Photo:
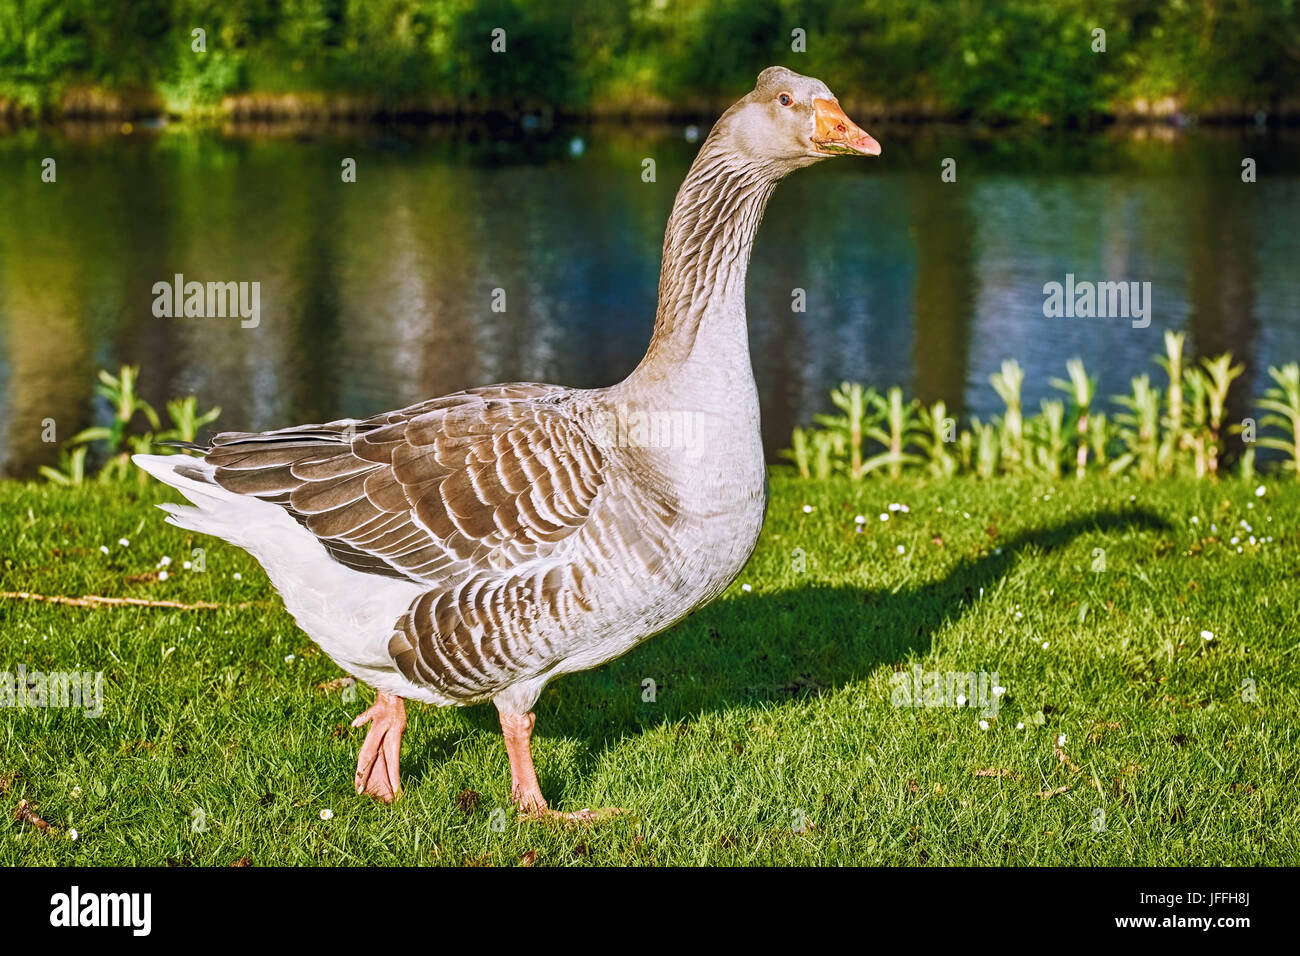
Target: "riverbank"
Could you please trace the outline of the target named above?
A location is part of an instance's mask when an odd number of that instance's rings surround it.
[[[487,100],[432,96],[393,101],[377,95],[338,94],[321,91],[297,92],[252,92],[229,95],[210,103],[193,103],[179,109],[154,93],[77,86],[46,107],[32,108],[0,95],[0,131],[46,123],[224,124],[285,126],[340,123],[357,124],[388,123],[423,124],[491,120],[567,123],[609,122],[614,123],[712,122],[734,100],[734,96],[691,96],[668,98],[648,93],[597,100],[583,107],[556,108],[517,99]],[[1213,125],[1300,125],[1300,96],[1270,105],[1245,101],[1221,102],[1199,106],[1173,96],[1117,104],[1090,117],[1085,126],[1185,126],[1201,123]],[[849,94],[839,97],[847,112],[861,122],[939,125],[1078,127],[1077,119],[1062,123],[1045,114],[989,123],[964,110],[948,109],[929,101],[886,100]]]

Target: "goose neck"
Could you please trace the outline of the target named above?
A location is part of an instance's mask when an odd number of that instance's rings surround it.
[[[783,172],[772,164],[744,160],[722,148],[711,138],[700,151],[677,195],[665,235],[655,327],[647,354],[629,380],[658,380],[688,372],[695,378],[702,368],[744,365],[744,372],[752,378],[749,362],[745,310],[745,279],[753,241],[768,200]]]

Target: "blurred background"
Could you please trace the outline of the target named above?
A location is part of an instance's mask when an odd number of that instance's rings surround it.
[[[959,413],[987,415],[1000,404],[988,378],[1007,357],[1026,368],[1025,403],[1034,407],[1071,356],[1081,356],[1106,397],[1149,368],[1164,329],[1185,330],[1194,355],[1232,351],[1248,364],[1231,401],[1248,408],[1267,367],[1300,357],[1300,8],[1290,0],[787,2],[780,0],[542,0],[261,0],[222,2],[0,0],[0,461],[8,475],[28,475],[58,454],[40,433],[52,417],[62,439],[107,414],[93,396],[96,369],[140,364],[140,392],[154,404],[183,393],[223,407],[220,428],[262,428],[376,412],[461,388],[503,380],[542,380],[588,387],[612,383],[636,365],[651,333],[663,230],[675,191],[712,119],[774,62],[824,79],[885,150],[877,161],[821,163],[778,189],[757,242],[748,285],[751,338],[770,457],[845,378],[945,402]],[[1152,282],[1152,325],[1136,330],[1124,319],[1044,319],[1042,286],[1071,272],[1080,279]],[[154,318],[152,286],[178,273],[191,280],[261,282],[261,325],[243,330],[237,320]],[[342,159],[357,160],[357,182],[341,182]],[[491,311],[492,289],[506,289],[507,312]],[[956,159],[957,182],[940,181],[941,162]],[[41,182],[45,157],[57,161],[57,182]],[[1258,182],[1242,182],[1242,159],[1255,160]],[[791,311],[794,288],[806,289],[806,312]],[[644,158],[656,159],[655,183],[641,181]],[[491,51],[495,28],[505,30],[505,53]]]

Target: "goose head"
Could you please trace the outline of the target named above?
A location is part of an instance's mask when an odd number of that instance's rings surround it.
[[[882,152],[879,143],[847,117],[834,95],[820,79],[801,75],[783,67],[775,66],[766,69],[758,76],[755,88],[722,115],[712,135],[724,141],[733,151],[753,160],[772,164],[787,171],[833,156],[878,156]]]

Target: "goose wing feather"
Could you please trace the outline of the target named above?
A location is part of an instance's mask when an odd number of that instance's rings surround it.
[[[605,456],[576,409],[572,391],[543,385],[517,384],[461,392],[362,421],[343,421],[261,433],[218,434],[205,458],[215,466],[215,481],[229,490],[279,503],[322,542],[337,561],[360,570],[435,584],[462,570],[504,570],[549,553],[586,522],[605,479]]]

